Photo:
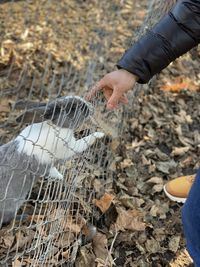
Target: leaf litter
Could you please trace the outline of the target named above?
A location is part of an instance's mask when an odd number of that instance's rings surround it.
[[[94,222],[92,226],[79,214],[77,223],[77,214],[69,213],[63,221],[65,231],[63,235],[58,233],[53,254],[58,261],[52,259],[48,263],[52,265],[60,260],[60,264],[69,260],[72,246],[76,242],[71,258],[76,267],[101,266],[145,266],[187,266],[191,261],[185,250],[185,244],[182,232],[180,216],[181,205],[169,201],[164,195],[162,191],[163,184],[172,178],[182,175],[193,174],[199,166],[200,138],[200,117],[199,96],[200,76],[199,71],[200,55],[198,49],[195,57],[190,54],[173,63],[160,75],[160,79],[155,81],[149,92],[140,92],[133,106],[129,107],[123,125],[125,130],[121,142],[115,137],[111,145],[112,150],[115,155],[115,160],[111,168],[115,177],[114,183],[109,184],[109,191],[105,192],[104,187],[99,181],[97,174],[92,177],[96,196],[93,214],[81,194],[79,186],[74,199],[74,203],[80,203],[80,207]],[[131,38],[133,33],[142,22],[145,12],[145,4],[139,5],[128,0],[124,2],[114,38],[113,47],[107,52],[106,35],[111,34],[115,20],[115,10],[121,7],[121,1],[92,1],[82,2],[69,0],[66,5],[66,1],[60,1],[59,11],[55,15],[56,6],[45,6],[47,1],[29,1],[29,22],[24,28],[23,4],[19,2],[14,2],[11,10],[15,10],[12,16],[8,16],[10,9],[9,3],[4,4],[0,12],[1,18],[4,22],[0,34],[2,38],[1,44],[0,73],[1,88],[6,96],[1,99],[1,114],[0,119],[2,123],[6,121],[11,110],[10,102],[15,102],[15,96],[10,88],[16,88],[16,78],[20,75],[25,63],[29,65],[26,82],[19,91],[21,98],[30,87],[33,74],[37,77],[35,87],[40,84],[42,79],[46,92],[43,97],[47,97],[48,93],[47,86],[51,81],[52,75],[59,78],[64,71],[63,64],[67,64],[78,73],[86,66],[89,59],[96,56],[95,51],[91,49],[91,42],[102,45],[101,56],[98,60],[102,63],[103,72],[99,71],[97,77],[111,70],[127,46],[127,38]],[[8,249],[13,253],[22,249],[29,243],[34,242],[34,235],[40,233],[44,240],[48,237],[49,229],[44,226],[39,226],[36,230],[22,231],[16,234],[2,229],[0,237],[0,249],[1,259],[5,257]],[[17,126],[13,125],[12,129],[6,128],[0,129],[5,140],[13,134],[13,128],[17,133]],[[47,72],[44,77],[40,76],[48,62],[53,68]],[[55,28],[55,22],[50,19],[55,17],[58,24],[62,26],[62,32]],[[91,186],[83,176],[80,180],[80,185]],[[12,266],[22,266],[20,257],[13,262]],[[39,223],[44,219],[35,217],[29,219]],[[31,21],[35,20],[34,14],[38,14],[37,23],[31,25]],[[46,9],[49,13],[49,24],[46,23]],[[9,68],[11,64],[13,69],[8,80]],[[86,236],[85,243],[80,241],[80,236]],[[67,12],[67,16],[60,16],[60,11]],[[112,127],[108,127],[108,133],[113,134]],[[31,264],[33,260],[26,258],[27,264]],[[36,90],[34,97],[38,98],[39,94]],[[40,9],[35,12],[39,4]],[[110,16],[110,20],[105,18]]]

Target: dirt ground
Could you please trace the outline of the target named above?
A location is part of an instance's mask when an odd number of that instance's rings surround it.
[[[114,180],[103,194],[96,194],[95,211],[90,214],[90,220],[97,229],[97,238],[82,243],[77,252],[75,266],[87,267],[91,266],[146,267],[151,266],[159,267],[164,266],[177,267],[192,266],[192,261],[186,251],[181,222],[181,205],[170,201],[164,194],[162,188],[167,181],[178,176],[191,174],[195,173],[200,164],[199,156],[200,148],[200,74],[199,70],[200,60],[200,51],[196,49],[174,62],[147,86],[139,87],[137,95],[123,111],[121,131],[122,135],[120,139],[112,139],[111,146],[114,156],[111,168]],[[75,0],[49,1],[3,1],[0,5],[0,20],[1,24],[0,35],[0,81],[1,143],[7,142],[20,128],[13,122],[18,112],[12,107],[16,100],[29,97],[31,88],[31,100],[47,100],[49,95],[53,98],[67,92],[72,89],[82,94],[95,81],[104,74],[113,69],[117,61],[128,47],[136,33],[142,24],[146,10],[146,1],[121,0],[101,1],[91,0],[83,1]],[[71,266],[66,263],[57,263],[50,266]],[[96,188],[103,192],[96,179]],[[96,216],[95,212],[101,213],[101,217]],[[13,266],[20,266],[16,260]],[[60,89],[55,91],[55,87]]]

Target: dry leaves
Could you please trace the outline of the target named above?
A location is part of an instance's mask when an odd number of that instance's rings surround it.
[[[88,267],[105,266],[105,261],[109,265],[114,265],[112,259],[114,257],[116,266],[144,266],[148,264],[156,266],[167,266],[172,255],[169,251],[179,254],[184,246],[181,236],[180,223],[180,210],[178,205],[170,203],[162,192],[163,185],[171,176],[176,177],[184,172],[193,171],[198,167],[199,148],[199,97],[194,91],[198,90],[199,84],[195,77],[199,76],[199,61],[187,59],[188,67],[182,66],[182,72],[187,71],[182,76],[176,79],[178,67],[175,63],[162,77],[163,90],[168,92],[168,94],[159,91],[158,83],[152,85],[151,94],[145,92],[145,85],[134,100],[134,104],[130,104],[123,114],[123,121],[122,142],[119,142],[117,133],[112,126],[122,122],[120,114],[114,114],[111,119],[100,118],[99,123],[111,137],[117,137],[110,145],[115,156],[110,170],[115,174],[105,173],[106,164],[101,163],[96,168],[90,164],[90,172],[81,173],[75,199],[72,205],[72,212],[67,214],[62,210],[50,204],[50,216],[32,216],[32,222],[41,225],[32,231],[7,234],[0,237],[1,253],[1,260],[10,248],[16,249],[16,241],[20,248],[34,246],[33,235],[40,237],[43,242],[50,241],[52,258],[45,263],[49,266],[64,265],[71,261],[71,251],[77,267]],[[59,2],[47,1],[13,1],[11,9],[9,1],[4,6],[2,21],[6,22],[0,30],[1,42],[0,70],[3,77],[7,77],[11,62],[15,68],[9,81],[0,78],[2,90],[9,89],[12,94],[21,73],[15,70],[23,68],[24,64],[28,65],[28,76],[22,77],[25,81],[19,96],[26,97],[33,85],[34,96],[37,100],[42,88],[47,91],[46,97],[53,93],[57,95],[59,87],[59,93],[77,92],[77,87],[82,91],[86,86],[81,77],[82,73],[76,72],[82,69],[85,75],[88,60],[100,62],[102,67],[97,67],[87,76],[97,80],[102,74],[100,70],[104,72],[112,70],[125,48],[127,37],[132,35],[133,27],[141,24],[145,11],[145,5],[143,0],[138,6],[133,0],[119,1],[72,1],[68,0]],[[116,234],[116,228],[124,237],[117,239],[112,250],[112,258],[109,253],[113,239],[112,232]],[[9,104],[6,97],[1,109],[7,116],[9,112]],[[24,25],[24,7],[28,3],[27,14],[28,22]],[[110,35],[116,23],[117,18],[116,32],[112,36],[112,44],[110,49]],[[32,260],[23,255],[25,264],[35,265]],[[105,185],[113,195],[106,193],[102,198],[98,199],[105,190]],[[144,224],[144,217],[152,224],[151,230]],[[94,194],[96,199],[94,204],[99,209],[91,210]],[[84,218],[88,218],[97,225],[88,225]],[[22,260],[18,257],[13,264],[17,267]],[[86,236],[86,244],[80,240],[82,235]],[[136,210],[139,206],[143,210],[145,215]],[[49,234],[50,230],[57,231],[54,236]],[[117,215],[112,216],[117,205]],[[112,226],[108,232],[109,219]],[[100,52],[96,53],[96,47],[100,47]],[[31,84],[34,76],[36,84]],[[120,12],[121,16],[116,16],[116,12]],[[55,83],[56,79],[63,83]],[[112,203],[113,208],[108,215]],[[10,134],[13,138],[13,128]],[[41,75],[43,80],[37,79]],[[96,239],[91,243],[94,238],[97,232]],[[74,161],[68,170],[73,167]],[[103,229],[101,234],[98,228]],[[42,207],[48,210],[48,206]],[[170,92],[176,93],[171,96]],[[109,150],[106,142],[105,147]],[[35,77],[36,71],[39,75]],[[6,31],[4,35],[4,26]]]
[[[191,147],[189,146],[185,146],[187,147],[174,147],[171,153],[172,156],[182,156],[183,155],[190,150]]]
[[[180,92],[182,90],[188,90],[195,91],[199,90],[199,85],[190,79],[191,78],[185,77],[179,77],[181,78],[177,78],[177,80],[183,80],[182,82],[174,83],[170,83],[165,85],[161,87],[161,90],[166,91],[168,91],[176,93]]]
[[[20,261],[17,259],[12,263],[12,267],[21,267],[22,266]]]
[[[105,234],[100,233],[98,232],[94,238],[93,241],[93,247],[94,253],[96,257],[95,261],[101,263],[105,263],[106,260],[109,255],[108,244],[108,240]],[[108,266],[111,266],[109,263]]]
[[[133,165],[133,164],[132,160],[127,158],[128,159],[125,159],[121,162],[120,163],[121,168],[124,169],[129,167]]]
[[[9,113],[10,111],[10,102],[8,98],[2,98],[4,99],[0,99],[0,112],[3,113]]]
[[[154,177],[150,178],[148,181],[147,179],[147,183],[152,184],[153,184],[152,188],[152,192],[160,192],[164,189],[163,188],[164,183],[162,178],[160,177]]]
[[[169,242],[169,249],[175,253],[176,253],[179,248],[180,242],[180,236],[175,236],[171,237],[171,238]]]
[[[80,252],[76,260],[75,265],[77,267],[95,267],[95,256],[93,250],[92,252],[92,248],[91,244],[87,244],[89,245],[83,246],[80,248]]]
[[[95,205],[103,212],[101,213],[105,213],[108,210],[111,205],[112,202],[114,198],[114,196],[110,194],[106,193],[99,199],[100,200],[96,199],[94,201]]]
[[[123,231],[127,230],[136,231],[141,231],[145,230],[146,224],[143,222],[144,214],[139,211],[135,209],[124,210],[123,208],[119,207],[118,209],[117,207],[118,216],[116,221],[114,225],[111,226],[111,229],[115,231]]]

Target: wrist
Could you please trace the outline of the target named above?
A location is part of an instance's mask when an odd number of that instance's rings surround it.
[[[135,82],[137,82],[139,79],[140,78],[136,75],[132,73],[125,69],[122,68],[118,70],[119,72],[127,74],[126,75],[126,76],[133,80]]]

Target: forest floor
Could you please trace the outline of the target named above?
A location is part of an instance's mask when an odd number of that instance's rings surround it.
[[[109,209],[100,205],[108,205],[103,198],[96,205],[103,213],[101,223],[97,222],[101,235],[98,241],[83,245],[77,254],[76,267],[103,266],[102,259],[105,250],[99,240],[110,249],[111,253],[109,263],[119,267],[159,267],[163,266],[178,267],[191,266],[192,262],[186,250],[181,221],[181,205],[170,201],[164,194],[162,189],[164,184],[171,179],[183,175],[195,174],[200,164],[200,97],[199,93],[200,85],[200,51],[196,50],[175,61],[153,81],[150,86],[141,87],[136,98],[129,105],[125,110],[123,116],[123,137],[120,143],[113,140],[112,144],[115,155],[114,182],[108,191]],[[43,81],[42,98],[47,98],[48,92],[44,90],[51,81],[53,75],[55,84],[66,71],[66,63],[76,75],[68,77],[68,81],[73,78],[75,86],[78,82],[77,77],[81,80],[85,79],[85,69],[89,62],[97,62],[92,75],[96,82],[102,75],[113,69],[117,61],[128,47],[136,33],[142,24],[146,10],[146,1],[120,0],[103,1],[93,0],[84,1],[76,0],[55,1],[3,1],[0,5],[0,21],[1,25],[0,34],[1,45],[0,56],[0,89],[1,95],[0,104],[1,120],[2,126],[11,111],[11,105],[18,99],[26,96],[32,83],[33,72],[36,78],[33,93],[33,99],[41,98],[39,86]],[[16,92],[10,88],[19,88],[19,83],[17,79],[25,61],[28,65],[26,80]],[[12,133],[13,128],[9,124],[7,128],[0,128],[3,142],[8,140]],[[118,213],[118,224],[119,230],[114,238],[113,221],[116,217]],[[45,69],[50,59],[46,57],[50,51],[52,68],[47,74]],[[57,93],[52,90],[52,95]]]

